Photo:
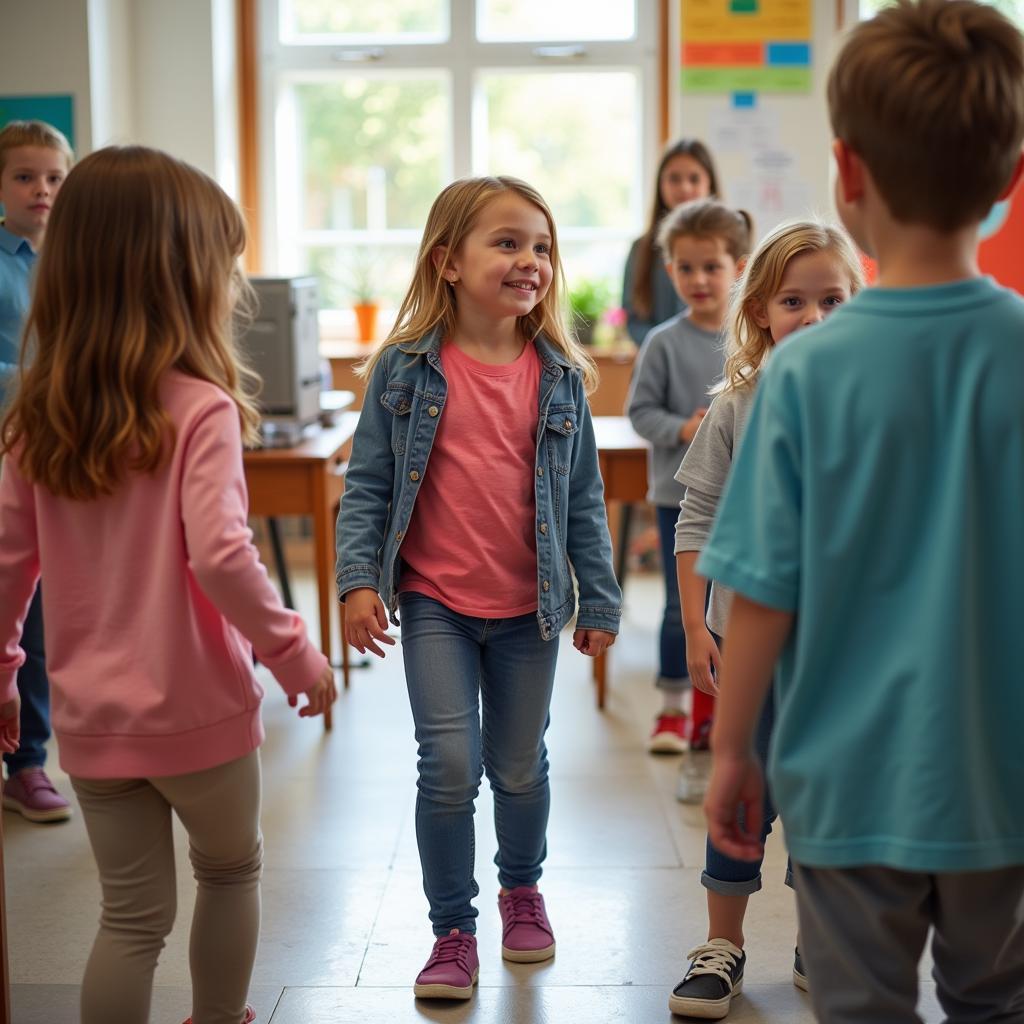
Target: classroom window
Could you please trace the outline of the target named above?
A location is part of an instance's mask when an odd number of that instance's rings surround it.
[[[260,17],[264,271],[283,274],[313,273],[319,278],[326,333],[347,333],[356,297],[369,291],[388,311],[396,309],[408,284],[426,213],[439,190],[454,178],[475,174],[509,174],[525,178],[543,194],[555,213],[568,280],[600,278],[617,290],[628,245],[643,224],[643,189],[657,151],[655,5],[633,0],[603,0],[602,17],[594,18],[592,0],[390,0],[385,4],[354,0],[261,0]]]

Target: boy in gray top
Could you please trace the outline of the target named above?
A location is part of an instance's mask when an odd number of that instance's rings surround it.
[[[721,375],[724,359],[720,335],[728,309],[730,289],[738,274],[738,263],[750,248],[750,217],[706,198],[681,205],[666,217],[659,230],[659,247],[665,255],[666,271],[688,309],[651,331],[639,354],[626,410],[636,432],[651,442],[648,500],[656,509],[667,598],[659,638],[659,670],[656,684],[664,698],[648,747],[652,752],[683,753],[687,742],[704,743],[710,728],[711,700],[695,698],[689,736],[682,698],[688,682],[674,554],[675,523],[683,490],[673,476],[707,409],[707,393]]]

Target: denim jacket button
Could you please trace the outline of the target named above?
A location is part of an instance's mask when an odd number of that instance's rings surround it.
[[[436,405],[432,405],[427,409],[429,417],[435,417],[439,414],[439,410]]]
[[[550,581],[544,580],[542,584],[542,589],[546,592],[550,590]]]
[[[547,535],[548,531],[548,527],[546,523],[540,523],[539,530],[542,535]]]
[[[403,539],[404,533],[402,530],[398,530],[396,534],[396,539],[397,541],[401,541]]]
[[[536,474],[539,478],[544,476],[544,471],[543,467],[537,467]]]
[[[419,472],[413,469],[409,474],[409,479],[414,482],[419,480],[420,476]]]
[[[569,432],[572,428],[572,421],[567,418],[564,422],[564,429]]]

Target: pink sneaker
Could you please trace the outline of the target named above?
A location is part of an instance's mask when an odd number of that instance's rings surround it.
[[[668,713],[663,713],[658,716],[648,744],[648,751],[652,753],[682,754],[687,750],[687,716],[681,712],[676,714]]]
[[[522,886],[499,895],[498,904],[503,926],[502,947],[502,958],[508,961],[519,963],[533,963],[551,959],[555,953],[555,942],[552,928],[547,916],[543,897],[535,887]]]
[[[473,934],[461,932],[453,928],[450,934],[436,938],[431,955],[416,979],[414,986],[414,995],[421,998],[469,999],[478,980],[479,966],[476,939]]]
[[[3,807],[13,810],[32,822],[55,822],[67,820],[71,817],[71,808],[68,802],[56,789],[42,767],[30,767],[18,771],[3,784]]]
[[[256,1018],[255,1012],[252,1006],[246,1005],[245,1016],[240,1024],[255,1024]],[[190,1016],[183,1024],[192,1024],[192,1018]]]

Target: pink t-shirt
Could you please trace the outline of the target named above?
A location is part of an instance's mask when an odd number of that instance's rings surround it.
[[[441,347],[441,362],[448,384],[447,396],[407,533],[400,550],[404,564],[399,591],[422,593],[465,615],[486,618],[507,618],[535,611],[538,606],[534,479],[541,361],[533,343],[512,363],[492,366],[474,360],[447,341]]]

